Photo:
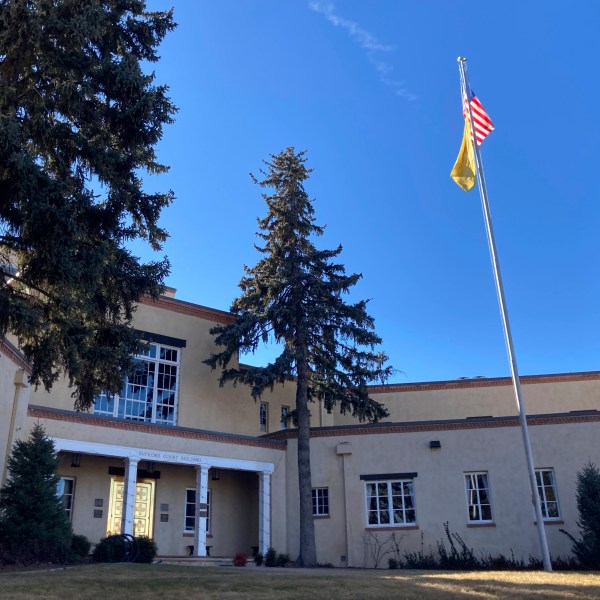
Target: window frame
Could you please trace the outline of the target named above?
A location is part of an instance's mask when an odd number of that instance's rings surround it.
[[[142,352],[133,357],[134,362],[131,373],[124,378],[121,393],[114,395],[112,399],[112,410],[100,408],[98,404],[106,403],[110,407],[110,400],[105,393],[99,394],[94,401],[93,415],[105,416],[142,423],[151,423],[166,426],[175,426],[178,421],[178,413],[182,348],[153,341],[147,341],[147,353]],[[173,375],[160,372],[161,366],[175,368],[174,403],[173,407],[172,418],[167,420],[158,418],[158,413],[162,405],[160,395],[161,389],[157,386],[161,377]],[[128,397],[126,390],[137,385],[141,389],[145,387],[153,393],[152,394],[149,419],[145,414],[135,414],[135,409],[128,413],[128,406],[134,405],[145,406],[142,402]],[[144,362],[150,365],[148,373],[152,372],[152,387],[130,382],[130,377],[134,375],[135,365]],[[176,353],[176,360],[161,358],[161,350],[166,352],[171,351]],[[154,354],[152,357],[152,347],[155,347]],[[146,401],[146,406],[150,403]]]
[[[489,524],[494,523],[494,514],[492,508],[491,490],[489,472],[487,471],[468,471],[464,473],[464,483],[466,498],[467,518],[469,524]],[[489,506],[490,519],[483,518],[483,512],[482,507]],[[473,518],[471,508],[476,506],[480,518]],[[471,502],[470,492],[476,492],[477,501],[474,505]],[[486,487],[479,487],[479,477],[485,477]],[[481,491],[487,492],[487,503],[481,501]],[[477,487],[473,488],[469,488],[469,482],[477,482]]]
[[[259,408],[259,431],[262,433],[269,433],[269,406],[268,402],[260,401]]]
[[[57,484],[57,495],[61,500],[64,510],[68,517],[69,522],[72,522],[74,505],[75,491],[76,478],[69,476],[59,476]],[[65,493],[65,487],[63,483],[67,481],[71,482],[71,486],[70,493]],[[66,503],[64,498],[69,498],[70,502]],[[62,493],[59,487],[62,483]]]
[[[415,486],[414,476],[409,478],[404,478],[365,480],[365,505],[366,527],[370,529],[418,527]],[[394,522],[394,516],[397,511],[401,511],[403,522]],[[376,513],[378,522],[374,523],[370,523],[370,513]],[[386,488],[386,495],[380,495],[378,487],[385,484]],[[381,522],[381,513],[388,512],[388,522]],[[401,494],[394,494],[394,484],[400,484]],[[401,498],[401,508],[394,506],[394,498]],[[376,508],[372,510],[370,500],[375,498]],[[407,515],[411,511],[414,517],[413,520],[407,520]],[[410,486],[410,493],[405,495],[405,485]],[[370,485],[377,493],[374,495],[369,493]],[[411,498],[411,506],[406,506],[406,498]],[[387,507],[382,505],[380,500],[385,499],[387,503]]]
[[[197,491],[195,487],[186,487],[184,503],[184,534],[195,533],[196,521],[196,493]],[[211,519],[212,515],[211,500],[211,491],[210,487],[207,491],[207,506],[206,529],[207,535],[211,534]],[[193,515],[188,515],[188,507],[193,506]],[[190,501],[189,496],[190,491],[194,493],[194,500]],[[193,526],[188,529],[188,519],[191,519]]]
[[[311,490],[313,513],[313,517],[321,518],[330,516],[328,487],[315,487]]]
[[[555,474],[553,468],[535,468],[536,485],[542,513],[543,521],[546,522],[562,521]],[[548,516],[548,504],[552,504],[552,503],[556,505],[557,516]],[[543,478],[543,473],[549,473],[551,477],[551,482],[549,485],[544,483]],[[546,491],[548,488],[552,489],[554,496],[554,500],[548,500]]]

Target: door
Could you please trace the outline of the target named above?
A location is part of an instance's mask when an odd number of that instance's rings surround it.
[[[152,534],[154,499],[154,481],[146,481],[142,480],[137,482],[136,487],[136,491],[134,513],[134,536],[143,536],[151,538]],[[117,534],[121,533],[123,513],[124,483],[122,479],[112,478],[111,481],[110,496],[107,526],[107,535]]]

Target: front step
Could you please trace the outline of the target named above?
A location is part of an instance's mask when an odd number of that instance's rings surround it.
[[[233,566],[233,559],[229,557],[201,557],[169,556],[157,556],[154,562],[156,564],[171,564],[193,566],[204,567]]]

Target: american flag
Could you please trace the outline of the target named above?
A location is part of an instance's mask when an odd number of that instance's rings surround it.
[[[489,116],[478,99],[475,95],[472,89],[469,88],[469,97],[477,144],[480,145],[487,135],[494,130],[494,126]],[[468,109],[466,99],[467,98],[463,97],[463,114],[464,118],[468,118]]]

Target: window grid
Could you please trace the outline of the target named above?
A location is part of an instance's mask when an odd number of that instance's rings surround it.
[[[396,526],[411,525],[416,523],[416,515],[414,497],[414,480],[393,480],[391,481],[382,481],[370,482],[366,484],[367,517],[367,522],[369,527],[386,526]]]
[[[267,433],[268,431],[268,403],[264,402],[260,402],[259,413],[259,431]]]
[[[62,501],[64,510],[70,522],[72,519],[73,509],[74,493],[75,479],[70,477],[62,477],[58,479],[57,490],[57,495]]]
[[[148,345],[135,358],[131,371],[125,380],[120,394],[110,397],[104,393],[100,394],[94,401],[94,414],[109,416],[131,420],[171,425],[175,424],[177,420],[177,404],[179,381],[180,350],[153,343]]]
[[[542,515],[544,520],[560,520],[560,512],[557,495],[555,478],[553,469],[536,469],[535,473],[538,492],[540,500]]]
[[[491,522],[492,518],[491,503],[489,491],[489,482],[487,472],[474,472],[465,474],[465,482],[467,498],[468,517],[470,522]]]
[[[186,533],[195,531],[196,514],[196,488],[186,488],[185,506],[184,531]],[[206,532],[210,533],[211,529],[210,525],[211,519],[211,492],[209,488],[207,491],[207,509],[206,528]]]
[[[313,516],[329,516],[329,509],[328,488],[312,488],[312,496]]]

